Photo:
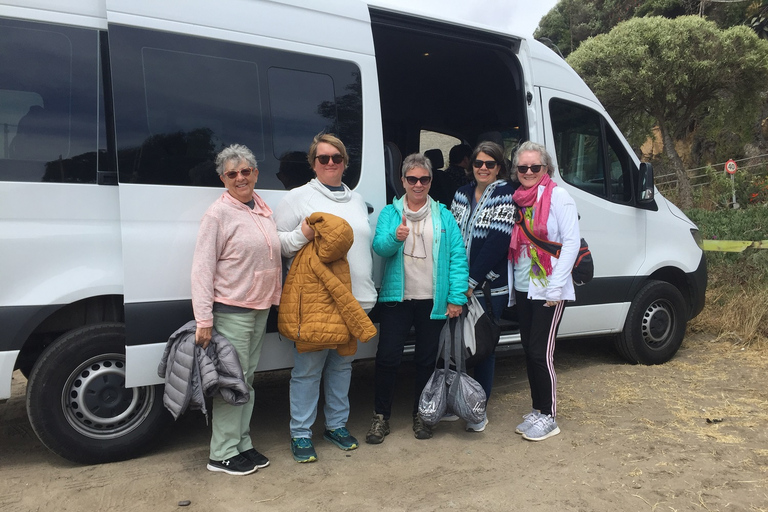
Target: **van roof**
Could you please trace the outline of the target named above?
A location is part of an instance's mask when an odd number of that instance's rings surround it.
[[[594,95],[569,66],[565,65],[559,56],[538,41],[510,30],[505,17],[491,17],[484,23],[465,20],[450,2],[437,6],[429,2],[402,3],[397,0],[325,0],[318,4],[305,0],[250,0],[240,6],[260,4],[258,13],[270,8],[279,19],[293,14],[296,18],[290,37],[292,42],[373,55],[373,46],[369,26],[371,17],[370,9],[417,17],[427,21],[480,31],[519,40],[536,63],[531,70],[532,84],[571,92],[598,102]],[[0,0],[0,16],[35,19],[52,22],[106,29],[107,8],[110,12],[110,20],[131,25],[135,23],[135,14],[142,17],[142,26],[158,29],[174,30],[176,21],[198,26],[201,35],[220,36],[220,31],[252,33],[286,41],[285,26],[277,26],[265,19],[263,23],[255,16],[233,17],[221,11],[220,4],[207,0],[159,1],[155,0],[70,0],[66,2],[52,2],[48,0]],[[206,28],[199,23],[200,11],[205,11]],[[320,21],[311,19],[310,12],[315,13]]]
[[[266,0],[266,4],[280,4],[293,7],[299,10],[312,11],[364,22],[369,22],[368,7],[410,15],[441,22],[509,35],[524,39],[525,35],[513,32],[503,23],[504,17],[490,17],[486,23],[468,22],[450,2],[437,6],[419,2],[399,3],[395,0],[325,0],[318,4],[305,0]],[[50,21],[54,21],[53,17],[64,23],[92,25],[92,23],[83,23],[87,18],[104,20],[107,16],[107,10],[120,12],[124,11],[122,5],[131,5],[131,10],[149,13],[154,12],[160,14],[164,9],[163,4],[169,5],[175,2],[148,0],[131,0],[127,2],[123,0],[69,0],[65,2],[52,2],[48,0],[0,0],[0,15],[18,18],[28,18],[28,11],[34,11],[38,14],[32,18],[42,17]],[[195,13],[194,2],[185,2],[186,9],[175,9],[171,11],[183,18]],[[212,3],[205,0],[199,0],[200,8],[205,8],[205,4]]]
[[[362,0],[369,6],[382,10],[386,10],[419,17],[445,23],[477,29],[522,39],[528,39],[526,35],[508,25],[506,17],[500,16],[489,16],[485,21],[469,20],[456,8],[457,2],[444,2],[437,6],[433,3],[412,1],[407,3],[399,2],[395,0]],[[482,2],[474,2],[478,4]]]

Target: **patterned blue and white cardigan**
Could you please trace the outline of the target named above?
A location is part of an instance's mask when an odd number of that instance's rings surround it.
[[[451,207],[451,211],[460,227],[466,248],[469,262],[469,286],[476,289],[485,279],[489,281],[492,296],[509,295],[507,258],[514,219],[513,186],[505,180],[498,180],[487,187],[474,209],[470,206],[475,193],[476,182],[460,187],[455,194]],[[482,295],[478,288],[476,295]]]

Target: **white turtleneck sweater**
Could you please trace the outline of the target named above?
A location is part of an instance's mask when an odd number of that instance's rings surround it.
[[[354,235],[354,242],[347,255],[350,268],[353,294],[364,310],[369,310],[376,304],[377,294],[372,278],[372,270],[373,266],[371,248],[373,234],[368,217],[367,206],[361,195],[351,190],[345,185],[343,191],[331,191],[315,178],[308,183],[288,192],[276,209],[273,216],[276,223],[283,257],[287,259],[289,268],[295,254],[309,242],[301,231],[301,224],[304,219],[314,212],[330,213],[346,220],[352,228]]]

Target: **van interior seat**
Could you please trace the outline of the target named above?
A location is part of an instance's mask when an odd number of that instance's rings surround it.
[[[442,152],[440,149],[431,149],[424,152],[424,154],[431,162],[433,171],[441,170],[444,166],[444,160]]]

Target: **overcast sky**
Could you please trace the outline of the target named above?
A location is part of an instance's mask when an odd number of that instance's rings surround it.
[[[510,30],[525,36],[531,36],[541,18],[556,4],[558,0],[380,0],[394,6],[401,5],[416,9],[422,7],[427,11],[443,8],[461,18],[484,23],[490,20],[506,20],[505,26]]]

